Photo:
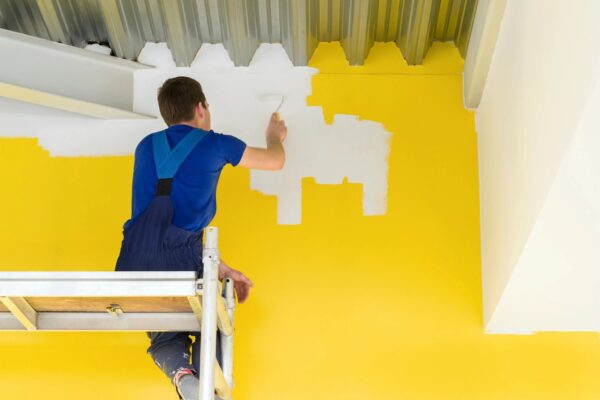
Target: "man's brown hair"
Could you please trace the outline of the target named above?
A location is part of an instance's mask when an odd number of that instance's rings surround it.
[[[194,109],[199,102],[206,108],[206,99],[201,86],[196,80],[183,76],[167,79],[160,88],[158,92],[158,100],[160,112],[166,124],[169,126],[186,121],[192,120],[195,114]]]

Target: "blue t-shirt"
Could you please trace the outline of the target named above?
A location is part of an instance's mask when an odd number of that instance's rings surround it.
[[[205,228],[213,218],[216,212],[216,189],[222,168],[227,164],[237,165],[240,161],[246,147],[245,143],[234,136],[216,133],[211,130],[195,147],[181,165],[173,179],[170,197],[174,208],[173,224],[185,230],[198,232]],[[138,145],[135,151],[132,196],[132,218],[125,223],[124,228],[128,227],[150,204],[156,193],[157,175],[153,152],[152,134],[145,137]],[[166,131],[169,144],[172,150],[183,137],[194,129],[187,125],[172,125]]]

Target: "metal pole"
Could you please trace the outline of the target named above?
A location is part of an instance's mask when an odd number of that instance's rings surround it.
[[[233,389],[233,329],[231,335],[227,336],[221,333],[221,343],[223,363],[222,368],[225,379],[230,389]],[[234,325],[234,310],[235,306],[234,289],[234,285],[232,279],[226,279],[225,284],[225,301],[227,312],[233,328]]]
[[[203,293],[202,306],[203,310],[201,332],[200,363],[199,396],[199,400],[214,400],[214,386],[217,328],[217,311],[216,313],[218,290],[218,268],[220,259],[218,249],[218,231],[216,227],[208,227],[206,230],[206,239],[203,254]]]

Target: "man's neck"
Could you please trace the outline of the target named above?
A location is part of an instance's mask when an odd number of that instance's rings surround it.
[[[178,122],[180,123],[176,123],[171,126],[176,125],[184,125],[189,126],[194,128],[198,128],[199,127],[195,124],[190,122]]]
[[[189,121],[185,122],[180,122],[172,125],[184,125],[189,126],[193,128],[205,130],[209,130],[204,128],[203,128],[200,123],[192,122]]]

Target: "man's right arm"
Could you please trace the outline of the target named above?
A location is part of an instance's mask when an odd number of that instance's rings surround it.
[[[278,114],[274,113],[271,117],[269,124],[266,131],[267,148],[246,147],[238,165],[249,169],[270,170],[278,170],[282,168],[285,162],[285,152],[282,144],[286,137],[287,133],[287,128],[284,121],[280,120]]]

